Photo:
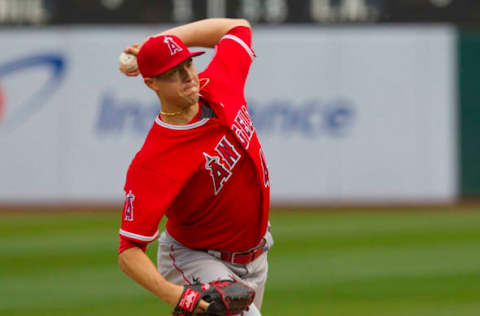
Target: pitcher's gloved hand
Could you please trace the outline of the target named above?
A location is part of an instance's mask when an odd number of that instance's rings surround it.
[[[173,316],[189,316],[193,315],[196,308],[201,299],[210,303],[206,312],[197,315],[221,316],[240,313],[247,310],[249,306],[253,301],[255,296],[255,291],[250,287],[238,281],[226,280],[218,280],[205,284],[197,283],[190,285],[186,285],[182,294],[173,312]]]

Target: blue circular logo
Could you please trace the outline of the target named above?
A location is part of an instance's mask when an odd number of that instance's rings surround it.
[[[56,92],[65,74],[65,60],[62,55],[53,53],[47,54],[40,54],[26,57],[10,61],[4,64],[0,65],[0,80],[13,76],[18,73],[27,71],[36,68],[40,68],[44,71],[48,72],[50,76],[44,84],[35,90],[30,90],[30,86],[25,86],[25,93],[29,94],[26,100],[21,104],[15,107],[15,110],[7,114],[6,107],[8,107],[7,93],[2,90],[0,85],[0,132],[5,131],[11,131],[17,128],[31,116],[45,105],[47,100]]]

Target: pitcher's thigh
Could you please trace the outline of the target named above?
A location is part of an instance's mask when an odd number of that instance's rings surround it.
[[[158,255],[158,269],[160,273],[164,277],[170,282],[181,285],[194,283],[195,282],[207,283],[214,280],[221,279],[232,279],[232,276],[238,278],[233,271],[228,268],[223,262],[205,252],[193,250],[188,248],[165,244],[159,244]]]

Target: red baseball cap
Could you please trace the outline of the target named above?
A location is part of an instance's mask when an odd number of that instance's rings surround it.
[[[142,46],[137,56],[137,61],[140,72],[144,78],[150,78],[158,75],[176,66],[190,58],[205,53],[204,51],[194,52],[190,52],[184,43],[177,36],[171,35],[162,35],[160,36],[150,37]]]

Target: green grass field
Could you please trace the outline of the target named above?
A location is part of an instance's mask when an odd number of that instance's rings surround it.
[[[469,209],[437,209],[433,211],[406,211],[377,210],[372,212],[338,210],[329,212],[273,212],[271,220],[276,245],[270,251],[270,270],[262,315],[364,315],[407,316],[480,315],[480,211]],[[117,235],[120,214],[90,212],[85,214],[73,213],[37,214],[0,214],[0,315],[169,315],[170,308],[122,274],[117,265]],[[148,253],[154,258],[155,246],[150,246]]]

